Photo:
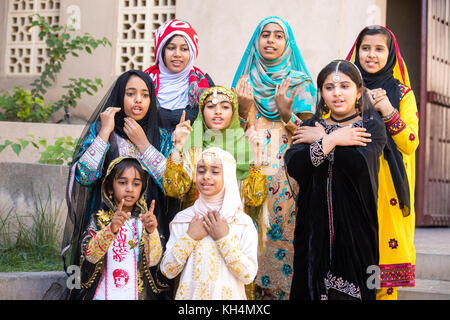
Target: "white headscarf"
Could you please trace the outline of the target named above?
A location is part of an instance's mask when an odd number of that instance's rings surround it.
[[[160,45],[160,48],[164,48],[166,42],[175,35],[181,35],[185,39],[190,51],[190,59],[186,67],[178,73],[174,73],[167,68],[163,59],[163,50],[159,50],[157,53],[157,61],[159,65],[160,74],[159,77],[159,88],[157,96],[159,103],[162,108],[170,110],[183,109],[188,105],[188,93],[190,72],[194,65],[195,53],[194,45],[189,37],[187,37],[182,31],[175,31],[169,36],[163,39]]]
[[[233,156],[228,152],[220,148],[212,147],[203,151],[197,163],[206,156],[212,156],[221,160],[223,171],[224,186],[220,192],[213,196],[206,196],[201,193],[199,197],[192,206],[178,213],[171,223],[188,223],[193,219],[195,215],[202,217],[208,214],[209,211],[215,210],[219,212],[220,216],[224,218],[229,223],[237,217],[237,213],[242,210],[242,203],[236,176],[236,162]]]

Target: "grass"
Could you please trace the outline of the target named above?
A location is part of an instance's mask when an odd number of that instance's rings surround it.
[[[38,195],[33,194],[34,213],[30,215],[20,215],[12,208],[0,209],[0,244],[0,272],[18,272],[41,271],[62,271],[63,267],[61,258],[59,245],[61,236],[60,219],[62,202],[58,204],[53,202],[51,196],[50,187],[49,190],[49,195],[45,201]],[[15,226],[15,232],[11,231],[13,226]]]

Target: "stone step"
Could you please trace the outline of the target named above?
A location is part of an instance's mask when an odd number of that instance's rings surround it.
[[[416,278],[415,287],[402,287],[398,289],[398,300],[450,300],[450,281],[419,279]]]
[[[43,300],[41,299],[49,300],[58,299],[57,295],[62,292],[66,285],[66,281],[67,277],[65,272],[2,272],[0,275],[0,300]],[[53,290],[49,291],[51,286]]]
[[[423,279],[435,280],[450,281],[450,254],[439,253],[435,253],[421,252],[419,250],[416,254],[416,273],[415,271],[416,278]]]
[[[450,228],[446,227],[441,227],[437,228],[416,228],[415,233],[416,265],[416,278],[419,279],[435,280],[450,281]]]

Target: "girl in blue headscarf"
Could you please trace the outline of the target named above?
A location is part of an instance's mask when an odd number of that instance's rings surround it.
[[[239,113],[241,124],[244,128],[254,127],[263,137],[262,155],[264,171],[268,178],[268,194],[266,202],[253,216],[258,228],[260,241],[259,268],[253,292],[255,299],[288,299],[292,277],[293,249],[293,234],[295,223],[295,206],[294,195],[299,191],[295,180],[289,178],[286,174],[283,156],[291,142],[292,136],[303,119],[311,117],[315,111],[316,89],[307,70],[289,24],[279,17],[268,17],[259,23],[249,43],[233,80],[232,87],[239,99]]]

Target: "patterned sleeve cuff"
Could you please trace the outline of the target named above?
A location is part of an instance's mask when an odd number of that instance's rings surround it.
[[[114,240],[116,236],[111,230],[109,225],[99,232],[95,234],[91,229],[89,232],[92,233],[92,237],[88,245],[86,252],[86,259],[90,262],[94,264],[96,263],[105,255],[111,244]]]
[[[286,124],[285,122],[281,120],[286,129],[292,133],[293,133],[297,130],[301,123],[301,121],[293,112],[288,122]]]
[[[147,232],[145,228],[144,228],[143,233],[144,245],[145,251],[146,249],[147,262],[149,266],[154,266],[158,263],[161,258],[162,254],[162,247],[160,239],[158,230],[156,230],[150,234]]]
[[[334,160],[334,148],[329,154],[325,155],[324,150],[323,152],[322,138],[317,141],[311,144],[310,147],[310,156],[312,163],[315,167],[317,167],[321,164],[327,159],[331,162],[335,161]]]
[[[99,170],[101,164],[106,153],[109,143],[104,141],[98,135],[80,159],[80,162],[83,162],[90,170],[95,171]]]
[[[141,157],[141,160],[144,162],[151,172],[155,179],[159,181],[162,177],[165,171],[166,167],[166,158],[152,145],[150,145],[145,151]]]
[[[406,123],[403,121],[398,112],[396,112],[394,116],[390,119],[387,121],[385,121],[385,125],[387,129],[392,136],[396,135],[402,131],[406,128]]]

